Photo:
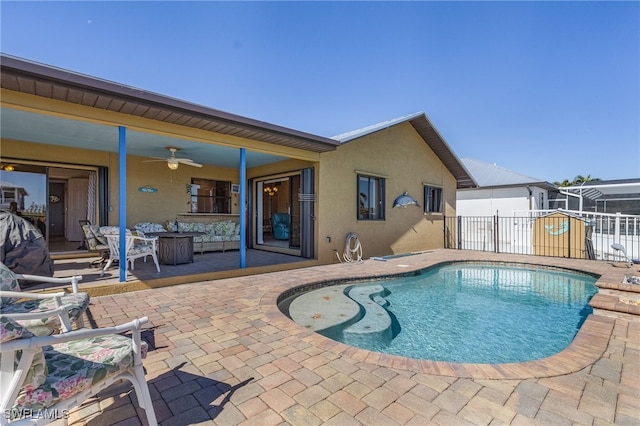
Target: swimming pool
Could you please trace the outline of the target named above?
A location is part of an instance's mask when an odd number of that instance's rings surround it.
[[[373,351],[420,359],[467,363],[498,363],[521,362],[548,357],[561,351],[570,344],[591,310],[587,303],[597,291],[595,284],[597,278],[591,275],[556,268],[536,267],[529,265],[457,262],[432,267],[411,275],[391,279],[346,283],[317,289],[287,303],[286,313],[297,322],[303,323],[304,319],[296,318],[295,310],[312,319],[305,325],[334,340]],[[322,324],[322,320],[329,321],[316,327],[307,324]]]

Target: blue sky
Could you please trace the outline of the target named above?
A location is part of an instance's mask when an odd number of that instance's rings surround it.
[[[551,182],[583,175],[603,179],[640,178],[640,2],[225,2],[16,2],[3,0],[0,4],[0,45],[2,52],[287,127],[328,137],[423,110],[459,157],[470,157]]]

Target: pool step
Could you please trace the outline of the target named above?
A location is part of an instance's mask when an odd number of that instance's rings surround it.
[[[299,296],[292,301],[289,307],[289,316],[297,323],[315,331],[348,344],[357,344],[364,341],[385,344],[391,341],[393,337],[391,317],[385,307],[390,303],[383,297],[389,292],[381,285],[355,285],[351,284],[326,287],[311,291]]]
[[[625,276],[623,283],[612,283],[606,282],[598,284],[600,289],[597,294],[593,296],[589,303],[594,310],[594,314],[624,318],[633,321],[640,321],[640,281],[640,276]]]
[[[389,343],[393,339],[392,330],[392,323],[391,318],[388,312],[383,306],[387,306],[388,302],[382,297],[389,293],[382,285],[376,284],[375,285],[355,286],[348,291],[348,296],[362,306],[364,313],[363,317],[357,322],[343,329],[343,335],[346,343],[352,344],[363,339],[383,344]]]
[[[322,288],[308,292],[299,296],[293,300],[289,307],[289,315],[295,322],[317,332],[321,332],[330,329],[342,327],[358,321],[361,316],[361,306],[344,293],[346,288],[351,287],[351,285],[339,285]]]

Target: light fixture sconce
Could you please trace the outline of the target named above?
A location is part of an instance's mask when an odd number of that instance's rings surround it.
[[[169,169],[173,170],[177,170],[179,166],[179,162],[176,159],[170,158],[167,161],[167,165]]]
[[[15,170],[15,167],[13,165],[9,164],[2,166],[2,170],[10,172]]]

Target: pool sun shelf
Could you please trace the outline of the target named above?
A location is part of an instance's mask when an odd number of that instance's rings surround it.
[[[329,337],[340,335],[346,342],[372,339],[377,342],[388,341],[392,339],[392,322],[388,311],[383,307],[389,303],[383,298],[388,292],[381,284],[363,286],[345,285],[330,286],[315,290],[297,297],[289,307],[289,315],[297,323]]]

